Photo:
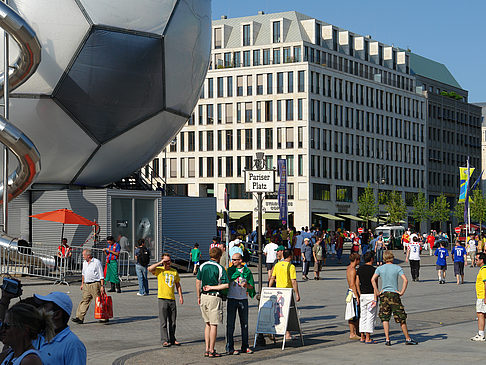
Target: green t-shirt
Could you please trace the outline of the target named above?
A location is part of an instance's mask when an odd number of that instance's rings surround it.
[[[190,253],[192,262],[196,262],[200,261],[201,252],[200,251],[198,248],[193,248]]]
[[[203,287],[207,285],[214,286],[221,284],[229,283],[227,273],[225,269],[221,265],[214,261],[210,260],[201,265],[199,270],[197,274],[197,279],[201,281],[201,290],[203,293]],[[208,291],[211,292],[219,292],[217,291]]]

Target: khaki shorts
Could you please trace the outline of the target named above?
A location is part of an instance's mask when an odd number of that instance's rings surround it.
[[[476,312],[479,313],[486,313],[486,304],[484,303],[484,299],[477,299],[476,306]]]
[[[214,325],[222,324],[223,320],[222,307],[222,298],[215,296],[205,294],[201,294],[201,302],[200,307],[202,316],[204,321],[209,324]]]

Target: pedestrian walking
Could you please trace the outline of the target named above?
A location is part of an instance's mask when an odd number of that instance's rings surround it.
[[[136,264],[135,267],[138,280],[139,287],[138,296],[144,296],[149,295],[148,277],[148,266],[150,262],[151,253],[149,249],[145,245],[145,240],[142,238],[138,240],[138,246],[135,250],[135,260]]]
[[[349,333],[349,339],[360,339],[358,327],[359,313],[360,296],[359,296],[356,279],[357,274],[356,269],[359,264],[360,260],[360,254],[354,252],[349,255],[350,263],[347,267],[346,274],[348,285],[348,289],[346,297],[346,301],[345,318],[348,322],[350,332]]]
[[[164,348],[173,345],[179,346],[180,344],[175,337],[177,313],[177,308],[175,298],[175,290],[176,288],[179,296],[179,302],[182,306],[183,300],[182,289],[180,283],[180,278],[177,270],[171,267],[171,256],[167,253],[162,253],[162,260],[148,267],[148,271],[157,277],[158,287],[158,303],[161,341]]]
[[[377,308],[378,292],[374,290],[371,280],[375,272],[375,268],[373,267],[374,259],[374,252],[369,251],[364,254],[364,259],[365,264],[358,267],[356,280],[357,282],[357,288],[359,293],[360,303],[359,329],[361,333],[361,341],[369,344],[375,342],[370,338],[374,331]]]
[[[223,319],[222,305],[223,297],[229,287],[227,272],[219,263],[222,253],[221,249],[217,247],[212,247],[209,252],[210,260],[202,264],[196,278],[196,292],[202,316],[205,323],[205,351],[204,356],[213,358],[222,356],[214,348],[217,336],[217,326],[222,323]]]
[[[420,257],[421,247],[418,236],[414,236],[412,242],[408,246],[407,251],[406,262],[409,262],[411,271],[412,281],[419,281],[420,261]]]
[[[475,261],[477,249],[477,243],[473,236],[470,236],[466,241],[466,249],[471,261],[471,263],[470,267],[476,266],[475,265]]]
[[[446,283],[446,279],[447,263],[446,259],[449,255],[449,254],[448,250],[444,247],[445,245],[444,241],[440,241],[440,247],[436,249],[434,255],[437,256],[436,267],[437,273],[438,271],[438,276],[439,284],[444,284]]]
[[[264,254],[266,259],[266,266],[268,278],[269,281],[273,273],[272,272],[273,268],[277,260],[277,250],[279,247],[276,243],[272,242],[266,244],[263,251]],[[282,252],[284,248],[282,245]]]
[[[107,241],[108,247],[103,249],[106,256],[105,269],[104,276],[105,274],[105,281],[110,283],[111,287],[107,292],[114,292],[121,293],[121,287],[120,280],[118,274],[118,259],[120,254],[121,248],[120,244],[116,242],[113,236],[108,236]]]
[[[193,266],[193,275],[196,275],[200,264],[201,251],[199,249],[199,244],[197,243],[195,243],[193,248],[190,253],[190,256],[191,262]]]
[[[379,266],[383,265],[383,256],[384,252],[387,248],[384,241],[382,232],[379,232],[379,235],[375,243],[375,249],[374,247],[377,265]]]
[[[309,270],[313,257],[313,253],[312,248],[310,245],[310,240],[308,239],[304,241],[304,244],[301,251],[303,266],[302,270],[303,280],[309,280],[308,275]]]
[[[227,320],[226,337],[227,341],[226,348],[227,353],[233,355],[239,355],[240,353],[248,353],[252,355],[253,351],[249,346],[248,323],[248,294],[252,299],[256,293],[254,287],[254,279],[251,270],[247,267],[243,265],[243,258],[241,254],[235,253],[232,257],[232,266],[228,268],[228,274],[229,284],[227,306]],[[241,350],[235,350],[234,345],[234,332],[237,312],[239,317],[242,339]]]
[[[457,285],[464,284],[464,273],[465,261],[467,257],[466,249],[460,244],[459,240],[456,240],[455,246],[452,251],[452,257],[454,264],[454,274],[456,277]]]
[[[486,304],[486,298],[485,294],[486,288],[486,253],[478,253],[475,259],[476,265],[480,267],[476,280],[476,294],[477,298],[476,303],[476,309],[478,320],[478,332],[475,336],[470,339],[473,341],[478,341],[482,342],[486,341],[484,332],[485,328]]]
[[[314,280],[320,280],[320,271],[322,268],[323,261],[325,258],[325,253],[324,248],[322,244],[322,238],[319,238],[312,248],[313,255],[314,261]],[[303,240],[309,242],[309,238],[306,238]]]
[[[389,334],[389,323],[392,313],[396,322],[400,324],[401,329],[406,339],[406,345],[416,345],[419,343],[409,336],[406,320],[407,316],[403,305],[401,299],[405,292],[407,287],[408,281],[401,267],[397,265],[393,264],[394,256],[392,251],[385,251],[384,256],[385,264],[377,268],[372,278],[372,284],[375,291],[379,292],[380,305],[379,312],[379,317],[382,322],[386,339],[385,346],[392,346]],[[398,279],[402,278],[402,289],[398,291]],[[378,291],[378,278],[381,278],[382,290]]]

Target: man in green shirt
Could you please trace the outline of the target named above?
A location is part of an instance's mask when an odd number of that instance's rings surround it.
[[[199,262],[200,260],[201,252],[199,249],[199,244],[197,243],[195,243],[194,248],[190,251],[191,261],[194,267],[193,270],[193,274],[196,275],[200,264]]]
[[[222,298],[229,287],[228,277],[225,269],[219,263],[222,253],[221,249],[214,247],[209,250],[210,260],[201,265],[196,280],[196,291],[198,298],[198,303],[200,307],[202,316],[205,323],[205,341],[206,349],[204,355],[208,357],[221,357],[214,349],[217,335],[217,326],[222,323],[222,311],[223,307],[222,302]]]

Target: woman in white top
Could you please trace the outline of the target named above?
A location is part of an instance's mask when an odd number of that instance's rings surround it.
[[[41,332],[48,342],[54,337],[54,326],[52,320],[52,315],[43,310],[39,310],[30,304],[18,303],[10,308],[5,315],[5,319],[0,329],[0,339],[6,347],[10,347],[10,351],[4,351],[1,361],[1,365],[42,365],[41,359],[38,353],[32,345],[32,341],[37,338]]]
[[[473,267],[475,264],[475,259],[477,248],[477,243],[473,236],[471,235],[468,239],[467,245],[466,246],[466,250],[471,260],[471,264],[470,267]],[[467,261],[466,264],[467,266]]]

